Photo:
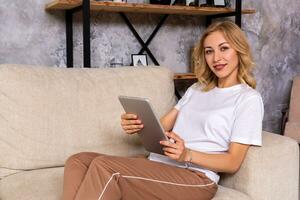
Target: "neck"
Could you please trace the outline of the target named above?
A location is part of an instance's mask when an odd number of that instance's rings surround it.
[[[239,82],[238,77],[238,67],[236,67],[230,74],[225,77],[221,78],[218,79],[218,86],[219,88],[223,88],[230,87],[241,83]]]
[[[218,82],[218,86],[219,88],[223,88],[230,87],[236,85],[241,83],[236,79],[237,80],[225,80],[219,79]]]

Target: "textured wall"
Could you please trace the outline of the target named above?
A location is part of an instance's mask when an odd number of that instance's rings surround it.
[[[258,82],[258,89],[262,94],[265,104],[264,130],[280,133],[281,111],[287,107],[292,78],[297,74],[300,74],[300,26],[300,4],[299,0],[266,0],[262,1],[250,0],[244,0],[243,8],[252,8],[256,10],[256,15],[243,15],[243,28],[246,32],[252,45],[253,51],[257,65],[256,74]],[[44,12],[44,5],[51,0],[20,0],[8,1],[0,0],[0,63],[21,63],[64,67],[66,62],[65,55],[65,33],[64,16],[62,12]],[[169,16],[166,22],[150,45],[152,51],[161,65],[167,66],[175,72],[185,72],[189,70],[190,55],[192,46],[198,39],[204,28],[204,18],[192,16]],[[127,66],[131,61],[130,55],[138,52],[141,47],[118,15],[110,13],[93,13],[91,30],[92,66],[108,67],[113,60],[121,61]],[[161,15],[129,14],[129,19],[133,21],[135,27],[144,40],[148,37]],[[81,13],[75,15],[74,46],[74,61],[76,66],[82,66],[82,56]]]
[[[255,58],[257,65],[256,75],[258,82],[258,89],[261,93],[264,100],[265,106],[264,129],[276,132],[280,132],[281,111],[288,107],[289,96],[293,77],[300,74],[300,13],[299,15],[300,4],[300,0],[289,0],[285,1],[275,0],[256,1],[245,1],[245,7],[255,8],[258,12],[255,14],[244,18],[243,22],[244,28],[247,32],[252,45]]]

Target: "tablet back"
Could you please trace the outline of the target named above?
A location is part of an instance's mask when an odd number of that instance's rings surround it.
[[[126,113],[132,113],[137,115],[138,117],[142,122],[144,126],[144,127],[138,134],[141,139],[143,145],[147,151],[156,153],[163,154],[162,145],[160,145],[159,141],[163,140],[167,140],[167,138],[164,133],[164,131],[160,122],[156,116],[148,99],[144,98],[137,97],[119,96],[119,100],[123,107]]]

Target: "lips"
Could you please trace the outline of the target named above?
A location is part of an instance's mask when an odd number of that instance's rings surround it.
[[[216,71],[220,71],[225,68],[226,64],[217,64],[219,65],[215,65],[213,66]]]

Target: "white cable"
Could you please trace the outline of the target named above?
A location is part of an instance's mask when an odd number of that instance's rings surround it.
[[[116,173],[112,174],[112,175],[107,183],[104,188],[98,199],[99,200],[101,199],[108,185],[112,179],[115,175],[120,175],[120,173]]]
[[[124,178],[135,179],[137,179],[149,181],[161,183],[165,184],[169,184],[178,186],[191,187],[204,187],[209,186],[215,184],[214,182],[209,183],[207,184],[201,185],[197,185],[183,184],[170,182],[157,180],[140,177],[130,176],[124,176],[120,175]]]
[[[173,185],[187,187],[204,187],[209,186],[215,184],[214,182],[209,183],[207,184],[197,185],[183,184],[170,182],[157,180],[153,179],[146,178],[133,176],[122,176],[121,174],[121,177],[131,179],[136,179],[148,181],[160,183],[164,184],[168,184]],[[104,188],[98,199],[99,200],[101,199],[108,185],[115,175],[120,175],[120,173],[116,173],[112,174],[112,175],[107,183]]]

